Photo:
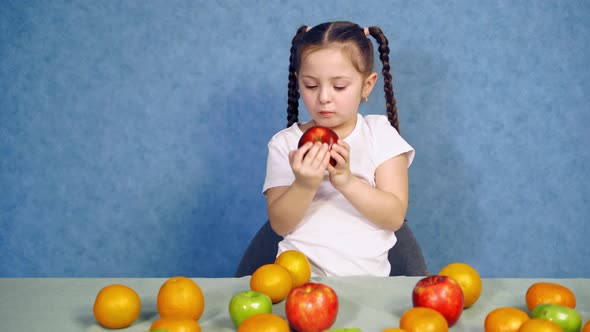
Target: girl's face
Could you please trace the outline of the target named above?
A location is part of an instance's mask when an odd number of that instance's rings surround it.
[[[298,82],[301,96],[308,112],[316,124],[331,128],[336,131],[339,136],[343,138],[352,132],[356,123],[358,109],[361,99],[369,95],[377,78],[377,74],[373,73],[366,77],[354,67],[349,55],[343,53],[339,47],[330,47],[313,51],[303,57],[298,76]]]

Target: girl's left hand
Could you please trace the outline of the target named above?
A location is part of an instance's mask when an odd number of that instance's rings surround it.
[[[330,181],[334,187],[338,190],[345,187],[348,183],[352,180],[353,176],[350,170],[350,166],[349,162],[350,158],[350,148],[348,144],[340,138],[335,145],[333,144],[330,150],[330,155],[336,162],[336,166],[329,164],[327,169],[329,173]]]

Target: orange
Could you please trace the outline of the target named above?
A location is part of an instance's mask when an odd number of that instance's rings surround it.
[[[181,276],[176,276],[168,279],[161,287],[157,296],[157,308],[161,318],[182,318],[191,319],[196,321],[200,318],[204,310],[204,297],[199,285],[189,278]]]
[[[287,269],[280,265],[276,264],[266,264],[255,270],[250,279],[250,286],[251,290],[257,291],[265,294],[269,296],[273,304],[278,303],[284,300],[292,288],[292,279],[290,274]]]
[[[249,317],[242,322],[238,327],[237,332],[290,332],[289,325],[285,319],[275,314],[269,313],[261,313]]]
[[[291,275],[293,283],[293,287],[297,287],[306,283],[310,280],[311,274],[311,266],[309,261],[305,255],[301,252],[296,250],[287,250],[289,251],[282,252],[276,259],[274,263],[282,266],[286,268]]]
[[[400,328],[408,332],[448,332],[448,324],[444,316],[434,309],[423,307],[413,307],[403,313],[400,319]]]
[[[484,324],[485,332],[517,332],[518,330],[524,322],[530,319],[529,315],[524,311],[520,309],[513,307],[500,307],[495,309],[488,313],[485,319]]]
[[[160,318],[152,323],[149,331],[158,330],[164,330],[170,332],[201,332],[201,329],[197,321],[191,319],[175,318]]]
[[[105,327],[114,329],[127,327],[133,323],[138,317],[140,313],[141,302],[140,298],[136,292],[128,286],[117,284],[111,284],[101,289],[96,296],[93,309],[94,315],[98,323]]]
[[[588,320],[584,325],[582,329],[582,332],[590,332],[590,320]]]
[[[550,320],[540,319],[533,318],[526,321],[522,324],[518,331],[519,332],[563,332],[562,328],[558,325]]]
[[[482,282],[479,273],[471,266],[465,263],[455,262],[443,267],[439,273],[441,275],[449,276],[459,283],[464,295],[464,308],[467,308],[473,305],[480,297],[482,289]]]
[[[546,303],[562,305],[571,308],[575,308],[576,304],[576,299],[574,294],[571,290],[564,286],[559,284],[547,282],[536,282],[528,288],[525,296],[527,308],[532,312],[532,311],[537,305]]]
[[[382,332],[409,332],[405,330],[400,328],[387,328],[381,331]]]

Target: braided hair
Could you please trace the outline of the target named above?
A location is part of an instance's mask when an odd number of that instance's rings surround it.
[[[360,72],[368,76],[373,70],[373,45],[365,34],[365,29],[354,23],[345,21],[323,23],[312,28],[305,26],[300,27],[293,38],[290,53],[288,91],[287,128],[298,121],[298,110],[300,94],[297,79],[297,74],[300,68],[302,57],[310,52],[334,43],[341,44],[343,48],[349,47],[352,55],[353,66]],[[387,39],[380,28],[376,26],[368,27],[368,33],[375,39],[378,44],[379,57],[382,63],[382,70],[387,118],[391,125],[399,132],[399,122],[396,101],[394,94],[389,58],[390,51]]]

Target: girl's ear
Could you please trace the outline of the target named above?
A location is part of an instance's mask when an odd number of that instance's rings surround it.
[[[362,90],[362,96],[363,98],[367,98],[370,94],[375,85],[376,81],[377,81],[378,75],[376,72],[373,72],[365,79]]]

